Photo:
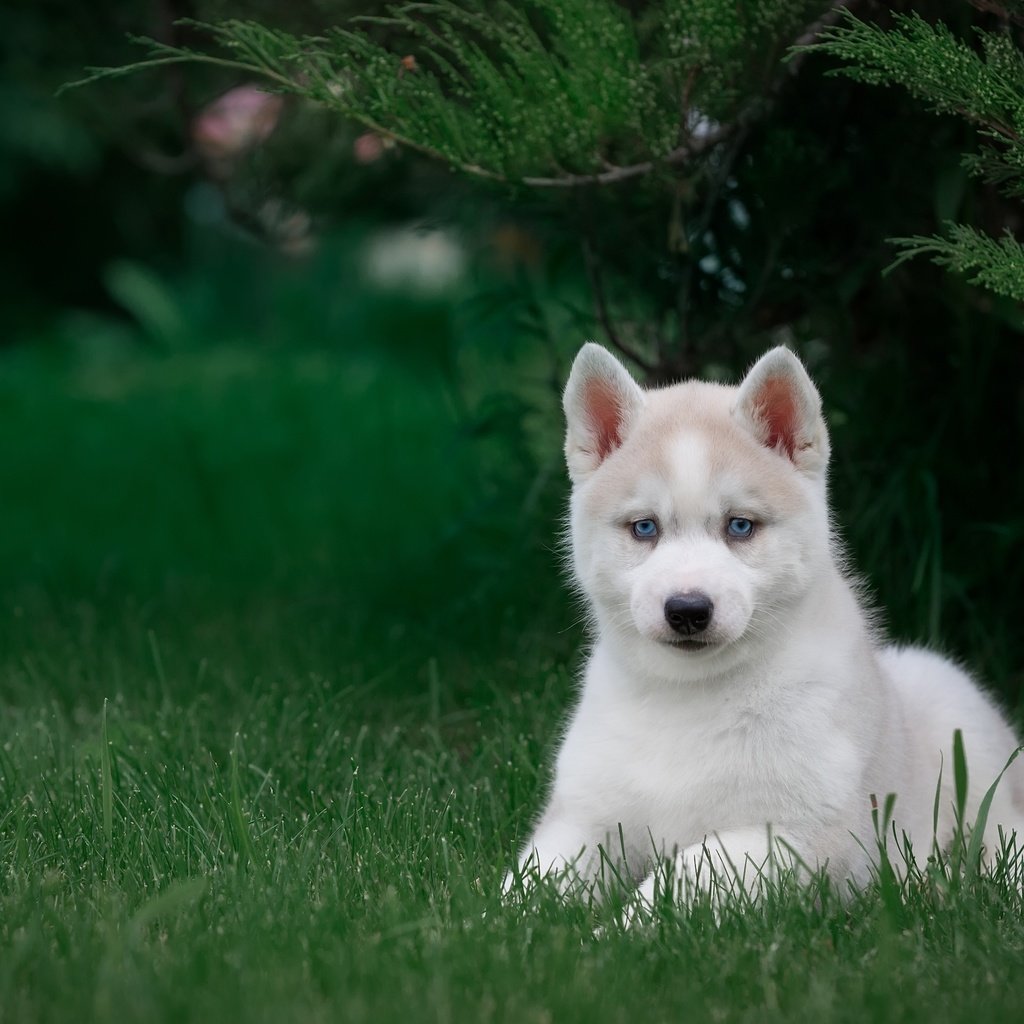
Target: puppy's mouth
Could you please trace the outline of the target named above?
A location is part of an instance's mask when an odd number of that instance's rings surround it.
[[[713,639],[704,639],[684,638],[680,637],[665,639],[661,641],[664,645],[686,652],[700,652],[709,650],[719,646]]]

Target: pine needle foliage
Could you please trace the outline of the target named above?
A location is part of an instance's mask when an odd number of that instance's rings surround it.
[[[1024,303],[1024,247],[1007,233],[997,240],[967,225],[948,224],[947,237],[935,236],[921,236],[889,239],[903,249],[894,266],[918,255],[929,255],[937,265],[946,267],[963,276],[971,283]]]
[[[686,163],[729,134],[730,127],[755,113],[783,75],[779,59],[810,23],[834,5],[817,0],[662,0],[633,13],[613,0],[441,0],[393,7],[385,16],[358,19],[315,36],[297,36],[250,21],[230,20],[215,24],[189,23],[209,33],[215,53],[141,40],[150,50],[145,59],[123,68],[92,69],[87,82],[172,63],[207,63],[262,77],[279,90],[308,99],[470,175],[543,187],[612,182],[649,173],[658,163]]]
[[[890,29],[870,24],[845,11],[840,23],[825,28],[816,42],[800,50],[824,52],[845,62],[833,72],[867,84],[901,86],[936,113],[957,115],[976,127],[984,142],[978,152],[964,155],[963,164],[970,174],[997,186],[1007,197],[1024,197],[1024,54],[1016,43],[1008,24],[1021,22],[1022,5],[979,0],[974,5],[1003,17],[1006,27],[999,32],[975,28],[972,42],[958,38],[945,23],[929,23],[916,14],[895,14]],[[1008,233],[998,240],[964,225],[948,224],[945,235],[890,239],[902,249],[896,265],[916,255],[926,255],[975,284],[1018,301],[1024,300],[1024,248]]]

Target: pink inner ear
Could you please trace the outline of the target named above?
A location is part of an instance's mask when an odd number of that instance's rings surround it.
[[[754,403],[755,416],[764,429],[764,445],[770,449],[781,448],[792,459],[797,446],[797,435],[799,428],[799,412],[791,385],[784,379],[776,377],[765,380],[759,390]]]
[[[598,459],[602,461],[613,451],[621,446],[622,409],[617,391],[606,382],[598,379],[589,381],[585,385],[583,394],[584,404],[595,438]]]

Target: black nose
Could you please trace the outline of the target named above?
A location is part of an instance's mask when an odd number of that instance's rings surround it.
[[[710,624],[714,606],[710,598],[704,593],[697,591],[690,591],[685,593],[673,595],[665,602],[664,611],[666,620],[673,630],[686,637],[703,632]]]

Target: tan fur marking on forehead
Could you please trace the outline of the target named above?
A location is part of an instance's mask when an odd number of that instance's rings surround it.
[[[638,459],[648,460],[671,478],[674,451],[681,438],[691,435],[704,439],[711,482],[727,477],[742,482],[782,515],[794,513],[805,504],[805,496],[791,464],[781,452],[767,449],[731,415],[738,388],[703,382],[689,382],[647,393],[647,406],[633,434],[628,438],[621,454],[623,464],[635,466]]]

